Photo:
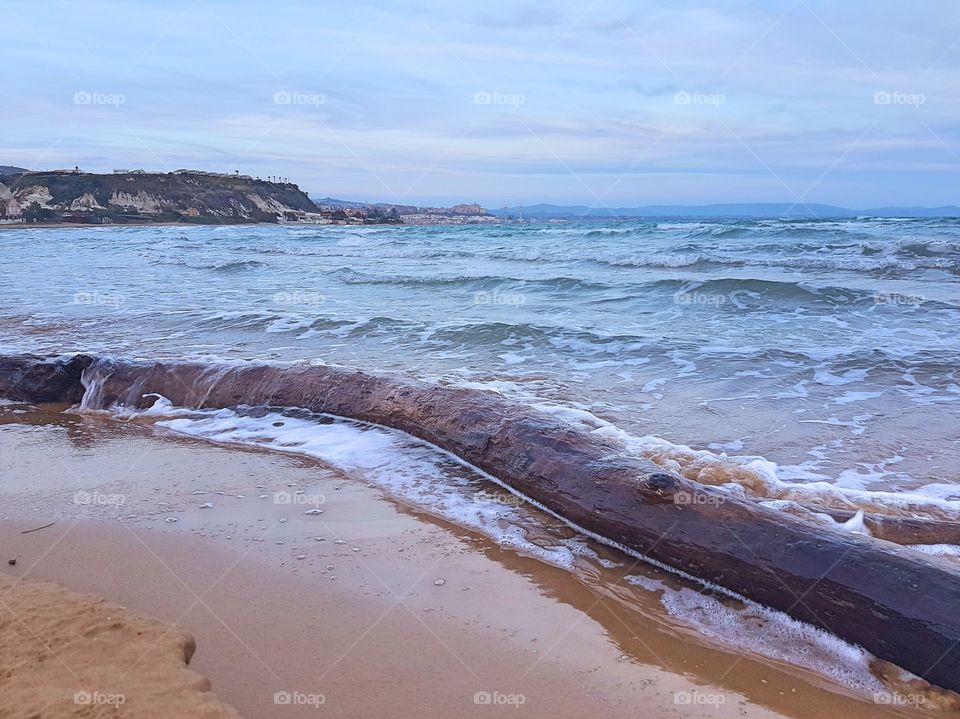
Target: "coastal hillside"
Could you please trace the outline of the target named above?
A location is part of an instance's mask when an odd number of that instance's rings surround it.
[[[184,170],[168,173],[147,173],[140,171],[116,171],[111,174],[93,174],[77,170],[22,172],[0,176],[0,221],[32,223],[41,222],[73,222],[97,224],[112,224],[173,221],[205,223],[242,222],[273,222],[302,219],[307,213],[317,212],[316,206],[295,183],[266,181],[239,174],[223,174]]]

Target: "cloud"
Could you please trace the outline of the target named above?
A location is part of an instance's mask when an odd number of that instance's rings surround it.
[[[956,203],[948,176],[960,169],[960,138],[953,122],[960,108],[957,77],[960,49],[952,32],[960,18],[960,6],[940,0],[909,6],[889,0],[730,2],[660,0],[639,4],[625,0],[442,3],[437,0],[362,0],[327,12],[306,1],[266,5],[248,0],[188,0],[138,7],[112,0],[85,6],[56,0],[42,5],[0,6],[0,19],[9,30],[5,44],[7,67],[0,162],[54,165],[177,167],[185,165],[291,176],[321,194],[357,194],[377,200],[412,192],[409,202],[461,196],[490,202],[585,201],[609,189],[611,203],[781,199],[815,184],[809,200],[839,204]],[[123,104],[76,104],[77,92],[124,96]],[[277,102],[278,92],[303,101]]]

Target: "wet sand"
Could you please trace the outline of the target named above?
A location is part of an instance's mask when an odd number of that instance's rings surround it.
[[[105,597],[196,636],[198,649],[190,667],[211,679],[216,696],[246,716],[316,716],[317,706],[341,716],[488,716],[491,711],[516,710],[530,716],[859,717],[916,716],[916,709],[876,704],[810,672],[713,644],[667,615],[657,603],[638,600],[621,581],[626,569],[586,578],[500,547],[483,537],[399,504],[313,461],[258,451],[234,449],[168,436],[140,425],[0,406],[0,480],[5,498],[0,526],[1,560],[17,558],[16,566],[0,565],[9,575],[56,581],[69,589]],[[322,516],[260,498],[279,488],[324,494]],[[635,561],[604,549],[627,568]],[[24,535],[20,532],[52,521],[54,526]]]

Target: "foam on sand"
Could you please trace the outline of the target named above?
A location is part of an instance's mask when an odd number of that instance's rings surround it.
[[[259,446],[278,451],[307,455],[329,464],[353,478],[375,485],[386,493],[419,509],[484,534],[496,542],[560,567],[570,568],[575,560],[574,550],[563,541],[551,546],[542,546],[527,539],[524,525],[529,523],[529,514],[519,510],[516,504],[491,485],[483,474],[436,447],[399,431],[345,419],[296,411],[234,410],[188,410],[175,408],[163,397],[150,408],[137,414],[157,419],[156,425],[176,432],[216,442]]]

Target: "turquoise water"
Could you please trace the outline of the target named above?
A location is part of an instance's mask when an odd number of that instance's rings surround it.
[[[425,379],[492,389],[606,432],[621,432],[648,450],[660,440],[754,463],[784,482],[826,481],[843,490],[909,491],[934,499],[960,498],[957,483],[960,386],[960,223],[948,220],[744,221],[689,221],[435,227],[244,226],[3,230],[0,275],[0,351],[87,352],[143,357],[308,360],[414,374]]]

